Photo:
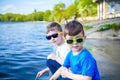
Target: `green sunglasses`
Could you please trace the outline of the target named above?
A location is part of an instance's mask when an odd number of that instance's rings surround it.
[[[66,40],[66,43],[69,44],[78,43],[82,43],[84,40],[84,38],[74,38]]]

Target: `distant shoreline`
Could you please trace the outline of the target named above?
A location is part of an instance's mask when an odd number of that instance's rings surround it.
[[[94,32],[87,34],[86,34],[87,38],[90,38],[97,39],[95,38],[100,39],[109,39],[116,40],[120,40],[120,31],[118,32],[116,32],[112,30],[108,30],[106,31],[98,32]],[[111,36],[114,34],[118,35],[115,37]],[[87,33],[87,31],[85,32]]]

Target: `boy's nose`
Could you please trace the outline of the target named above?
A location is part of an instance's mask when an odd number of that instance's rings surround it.
[[[75,42],[74,40],[73,44],[77,44],[76,40]]]
[[[55,38],[51,37],[51,41],[52,40]]]

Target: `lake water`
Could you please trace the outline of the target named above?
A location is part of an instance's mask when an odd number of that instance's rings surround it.
[[[45,68],[46,67],[46,63],[45,63],[47,55],[52,52],[53,48],[51,44],[45,39],[45,32],[46,26],[50,23],[44,22],[15,22],[10,23],[6,22],[1,22],[0,25],[0,80],[34,80],[37,73],[39,71]],[[120,41],[118,40],[114,41],[112,40],[108,40],[90,39],[86,39],[84,46],[89,49],[97,61],[98,62],[98,66],[101,77],[101,80],[119,80],[120,78],[119,73],[120,75],[120,69],[119,71],[120,65],[120,60],[119,56],[120,52]],[[41,80],[49,80],[47,79],[49,75],[48,73],[47,73],[41,78],[38,79]]]

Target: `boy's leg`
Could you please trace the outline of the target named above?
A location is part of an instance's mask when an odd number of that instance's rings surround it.
[[[66,78],[62,78],[61,74],[58,79],[59,80],[71,80],[73,79]]]
[[[54,60],[50,59],[48,59],[46,63],[50,70],[53,75],[61,66],[61,64],[60,64]],[[67,78],[62,78],[60,75],[57,80],[72,80]]]
[[[50,59],[48,59],[46,63],[50,70],[53,75],[61,66],[61,64],[60,64],[54,60]]]

